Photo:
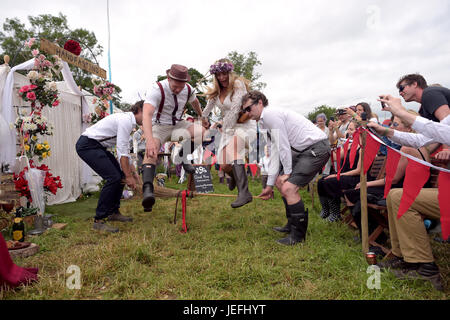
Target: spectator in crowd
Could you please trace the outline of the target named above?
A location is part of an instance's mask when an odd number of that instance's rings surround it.
[[[361,162],[360,159],[360,149],[358,146],[353,166],[350,168],[350,152],[347,152],[346,159],[343,159],[343,153],[341,153],[341,159],[338,160],[341,162],[341,171],[339,181],[337,178],[337,174],[332,174],[320,179],[317,186],[319,198],[321,205],[321,211],[320,215],[322,219],[326,219],[330,222],[334,222],[340,220],[340,210],[341,198],[343,195],[343,191],[354,188],[359,183],[360,179]],[[353,139],[353,134],[356,130],[356,124],[353,120],[349,125],[346,135],[349,139]],[[359,142],[353,141],[351,143],[357,143]]]
[[[349,125],[351,117],[347,113],[345,108],[341,108],[336,111],[336,116],[339,120],[335,122],[334,118],[329,120],[328,126],[329,130],[329,139],[331,146],[335,146],[339,145],[339,139],[345,139],[345,135]],[[348,107],[351,108],[353,107]]]
[[[327,120],[327,116],[323,113],[321,113],[316,116],[316,121],[317,127],[323,131],[328,137],[329,135],[329,129],[326,124]],[[326,164],[322,173],[326,175],[330,174],[331,166],[331,157]]]
[[[144,137],[142,126],[139,126],[139,128],[133,135],[133,150],[137,157],[137,163],[138,173],[142,173],[142,166],[143,160],[145,156],[145,148],[146,144],[145,139],[145,135]]]
[[[402,197],[403,189],[394,188],[388,193],[387,202],[390,236],[393,258],[379,263],[379,267],[383,269],[391,269],[396,276],[401,279],[422,279],[429,280],[437,290],[443,290],[442,282],[439,268],[435,263],[428,235],[423,221],[424,217],[430,219],[440,219],[441,215],[437,188],[423,188],[419,193],[408,210],[398,219],[397,215]],[[439,100],[435,103],[433,108],[424,107],[422,98],[422,115],[434,117],[442,122],[438,123],[422,117],[408,114],[402,105],[400,99],[387,95],[382,95],[379,100],[385,104],[385,110],[391,112],[408,124],[412,124],[412,128],[417,131],[421,141],[426,143],[431,141],[449,145],[450,141],[450,118],[448,114],[448,100]],[[416,80],[408,82],[399,81],[400,92],[404,91],[403,98],[407,101],[411,101],[416,93],[421,91],[416,87],[424,87],[424,84],[419,85],[420,77]],[[369,126],[382,133],[385,128],[373,124]],[[387,134],[393,136],[392,130],[387,129]],[[435,95],[443,98],[444,94],[440,93]],[[403,138],[407,141],[409,140],[403,137],[409,133],[402,133]],[[394,135],[397,136],[397,130]]]
[[[373,122],[378,123],[378,116],[372,112],[372,111],[369,104],[365,102],[361,102],[356,105],[356,111],[355,111],[351,108],[347,108],[346,110],[347,114],[351,116],[354,119],[358,121],[362,121],[362,117],[361,116],[363,112],[365,112],[369,121]]]
[[[347,204],[361,233],[361,214],[360,191],[360,184],[358,183],[353,190],[351,189],[344,192],[344,197],[346,198]],[[376,203],[384,198],[385,178],[381,178],[367,182],[367,199],[369,203],[378,204]],[[398,163],[395,175],[393,178],[391,188],[402,188],[406,169],[408,162],[408,157],[402,156]],[[430,162],[430,156],[428,150],[424,147],[418,149],[405,146],[402,146],[400,151],[427,162]],[[392,129],[407,132],[414,132],[413,128],[400,118],[394,116],[391,126]],[[376,221],[369,214],[369,234],[371,233],[376,229],[377,225]],[[383,232],[377,240],[378,243],[382,244],[387,239]],[[417,115],[418,113],[410,109],[408,112]],[[429,187],[428,183],[425,187]]]

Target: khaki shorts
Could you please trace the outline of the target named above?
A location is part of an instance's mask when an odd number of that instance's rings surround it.
[[[190,139],[189,128],[194,124],[184,120],[178,122],[174,125],[169,125],[157,123],[152,123],[152,133],[153,137],[159,140],[161,144],[163,144],[168,141],[179,141],[181,136],[183,140],[184,139]]]

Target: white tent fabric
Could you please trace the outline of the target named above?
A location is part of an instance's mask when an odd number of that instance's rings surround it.
[[[63,71],[64,81],[57,83],[60,97],[60,104],[53,108],[44,108],[42,114],[54,127],[53,136],[44,136],[42,140],[47,140],[51,147],[51,156],[40,163],[48,165],[53,175],[61,177],[63,188],[58,190],[57,194],[48,197],[48,205],[75,201],[82,191],[93,191],[98,190],[97,184],[102,180],[78,157],[75,148],[76,141],[87,126],[82,120],[82,114],[94,112],[96,106],[92,102],[95,97],[85,90],[80,91],[76,85],[67,64],[64,62]],[[9,124],[14,122],[19,113],[18,109],[11,106],[29,106],[23,109],[29,114],[31,110],[28,103],[22,100],[17,93],[20,87],[30,84],[28,78],[12,70],[21,68],[23,64],[12,69],[5,65],[0,66],[0,93],[4,98],[0,107],[0,158],[2,162],[12,163],[12,170],[16,162],[17,144],[15,130],[11,130]],[[9,93],[10,100],[5,99],[8,91],[13,93]],[[119,108],[114,108],[114,112],[122,112]],[[12,145],[10,139],[12,133],[13,139]],[[4,145],[9,145],[8,149]],[[8,151],[8,156],[4,155]]]

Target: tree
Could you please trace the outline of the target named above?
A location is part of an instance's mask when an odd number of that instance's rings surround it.
[[[330,120],[330,118],[335,116],[336,110],[336,108],[330,107],[326,105],[322,105],[320,106],[315,108],[312,112],[308,113],[307,118],[312,121],[314,121],[315,120],[317,115],[321,113],[323,113],[327,116],[327,120]]]
[[[3,55],[8,54],[11,58],[10,66],[15,66],[30,59],[31,55],[30,50],[23,44],[29,39],[33,37],[37,39],[44,38],[59,45],[60,47],[64,47],[65,42],[70,39],[79,42],[82,49],[80,57],[98,65],[97,58],[103,54],[103,47],[98,42],[94,33],[85,29],[79,28],[73,30],[69,28],[66,16],[59,12],[59,16],[55,16],[48,14],[44,14],[36,16],[27,16],[31,27],[27,29],[23,23],[17,18],[7,18],[3,24],[3,32],[0,32],[0,45],[3,50]],[[69,65],[76,83],[88,91],[93,92],[92,75],[78,67]],[[115,86],[116,90],[113,96],[113,104],[120,106],[121,92],[120,87]]]
[[[234,68],[234,72],[239,75],[244,77],[252,82],[252,88],[259,90],[261,90],[266,87],[266,83],[256,81],[261,77],[261,74],[255,71],[256,67],[262,64],[258,59],[257,54],[251,50],[247,55],[241,54],[235,51],[231,51],[233,52],[228,53],[227,58],[233,62]]]

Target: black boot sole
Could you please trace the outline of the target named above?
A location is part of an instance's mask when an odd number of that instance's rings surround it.
[[[142,206],[144,207],[144,211],[147,212],[151,212],[152,210],[152,208],[155,202],[155,198],[153,197],[146,197],[148,198],[144,198],[142,202]]]

